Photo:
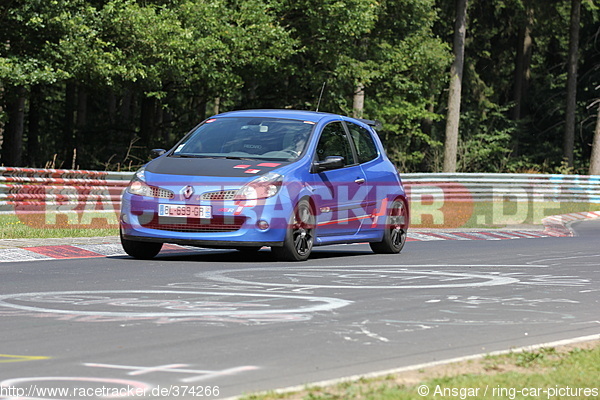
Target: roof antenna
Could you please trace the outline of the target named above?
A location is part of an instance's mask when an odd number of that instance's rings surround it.
[[[319,110],[320,103],[323,95],[324,90],[326,83],[326,81],[325,81],[322,86],[322,87],[318,100],[317,106],[315,112],[318,112]]]

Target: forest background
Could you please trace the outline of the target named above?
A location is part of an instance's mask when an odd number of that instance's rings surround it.
[[[170,148],[183,134],[210,115],[228,110],[254,108],[298,108],[345,114],[383,121],[380,133],[390,157],[403,172],[440,172],[443,168],[445,131],[455,28],[459,0],[0,0],[0,164],[7,166],[121,170],[133,170],[148,160],[149,148]],[[600,6],[593,0],[469,0],[466,12],[466,32],[456,171],[469,172],[588,173],[595,131],[600,129]],[[565,150],[569,65],[576,66],[573,150]],[[578,6],[576,58],[569,60],[573,7]]]

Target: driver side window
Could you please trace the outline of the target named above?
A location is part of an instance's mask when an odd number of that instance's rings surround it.
[[[341,122],[334,122],[325,126],[320,137],[316,152],[318,161],[323,161],[330,156],[340,156],[344,157],[344,165],[348,166],[355,163],[350,143],[349,142],[344,128]]]

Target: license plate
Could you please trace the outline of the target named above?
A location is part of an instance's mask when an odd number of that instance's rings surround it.
[[[159,217],[165,216],[172,217],[180,217],[199,218],[208,219],[212,218],[212,206],[179,205],[175,205],[159,204],[158,213]]]

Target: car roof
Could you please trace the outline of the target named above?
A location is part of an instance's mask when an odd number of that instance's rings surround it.
[[[321,112],[289,109],[249,109],[247,110],[239,110],[226,112],[212,116],[211,118],[228,117],[256,117],[277,118],[281,118],[308,121],[316,123],[324,119],[331,120],[339,120],[359,122],[377,129],[382,126],[381,122],[376,120],[370,120],[359,118],[354,118],[337,114]]]
[[[226,112],[214,116],[214,118],[223,117],[254,117],[281,118],[303,120],[313,122],[317,122],[324,118],[345,119],[349,117],[342,117],[344,116],[329,113],[310,111],[283,109],[254,109],[250,110],[242,110]]]

